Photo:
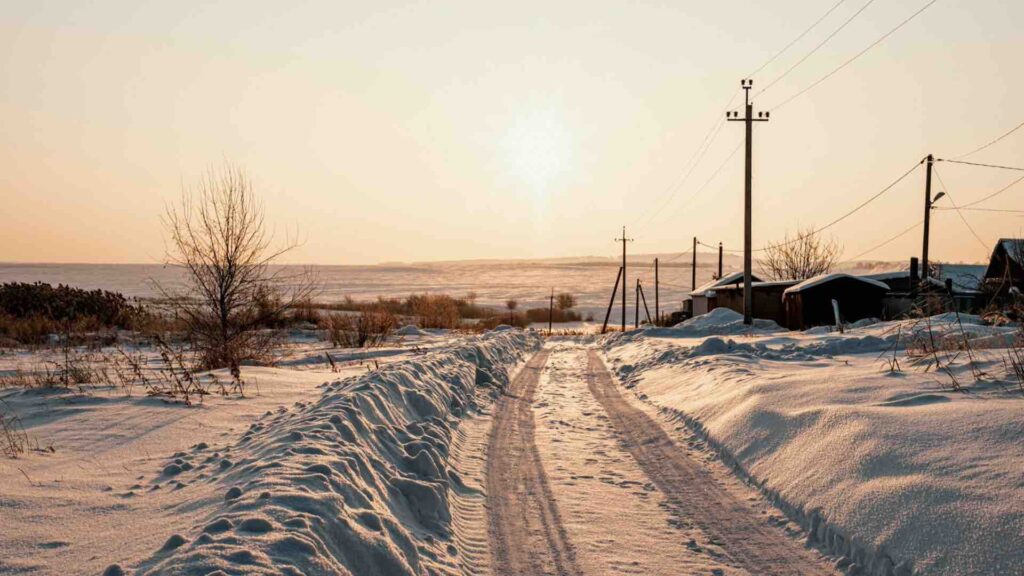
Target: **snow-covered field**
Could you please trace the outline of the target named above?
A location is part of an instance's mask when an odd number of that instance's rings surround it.
[[[977,370],[985,373],[976,381],[962,352],[951,371],[965,389],[953,392],[950,374],[912,365],[902,348],[896,352],[902,370],[892,371],[887,360],[899,334],[904,343],[914,326],[912,322],[870,324],[838,334],[821,329],[798,333],[774,330],[768,322],[751,332],[743,329],[737,314],[720,309],[675,328],[646,330],[607,337],[602,347],[622,382],[643,400],[698,430],[732,463],[793,518],[811,532],[811,539],[873,574],[1022,574],[1024,568],[1024,399],[1002,364],[1005,343],[1018,329],[983,326],[973,317],[964,317],[964,329],[973,344]],[[933,333],[958,341],[964,338],[954,317],[933,318]]]
[[[458,559],[452,556],[448,494],[460,484],[446,465],[448,445],[460,418],[473,409],[476,390],[501,385],[524,353],[537,344],[537,337],[518,332],[495,332],[481,337],[403,336],[403,345],[367,351],[331,351],[341,372],[330,372],[321,343],[294,344],[276,368],[242,368],[249,387],[245,398],[211,396],[192,408],[115,390],[87,388],[87,392],[2,389],[0,395],[9,410],[19,415],[33,444],[43,448],[16,460],[0,459],[0,574],[75,574],[136,569],[140,573],[208,573],[218,566],[229,573],[340,573],[421,574],[427,569],[454,574]],[[42,359],[25,353],[0,356],[1,369],[9,371]]]
[[[841,334],[823,328],[791,333],[763,320],[748,330],[735,313],[720,309],[673,328],[648,328],[622,334],[557,336],[543,345],[539,332],[502,328],[476,337],[406,328],[384,348],[335,350],[309,333],[293,332],[274,367],[243,367],[246,397],[213,395],[190,407],[116,389],[88,386],[83,390],[0,389],[4,408],[19,416],[36,450],[0,462],[0,574],[487,574],[520,573],[619,574],[865,574],[886,575],[1024,574],[1024,396],[1007,375],[1002,356],[1020,328],[987,326],[974,317],[937,316],[928,322],[858,323]],[[0,354],[0,375],[39,366],[57,350]],[[926,368],[927,357],[906,350],[916,336],[950,350],[970,341],[972,352],[939,351],[945,369]]]

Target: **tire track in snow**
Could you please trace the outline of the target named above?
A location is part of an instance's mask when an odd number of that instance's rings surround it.
[[[576,562],[575,552],[563,525],[535,443],[533,403],[539,378],[550,352],[542,349],[532,358],[511,383],[505,395],[496,402],[494,420],[489,441],[486,482],[490,515],[489,526],[493,572],[502,575],[546,575],[573,576],[582,574]]]
[[[619,435],[620,441],[655,485],[667,498],[681,516],[686,518],[711,537],[737,566],[753,574],[814,576],[836,574],[835,570],[816,554],[785,534],[782,530],[768,525],[752,513],[750,506],[734,493],[726,489],[698,460],[687,454],[687,450],[673,441],[658,422],[624,399],[603,362],[594,350],[588,350],[588,387],[610,418]]]

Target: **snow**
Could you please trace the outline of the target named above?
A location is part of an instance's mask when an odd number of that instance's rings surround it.
[[[251,383],[246,397],[209,397],[199,406],[191,407],[94,388],[87,394],[15,389],[0,390],[0,399],[20,415],[33,441],[54,451],[33,452],[17,460],[0,459],[0,573],[67,574],[76,573],[205,574],[217,569],[230,573],[368,573],[391,574],[454,573],[458,564],[451,526],[453,494],[462,490],[459,473],[446,462],[454,431],[475,405],[478,391],[500,390],[523,355],[539,343],[539,337],[519,331],[472,337],[431,337],[434,347],[375,350],[379,369],[362,363],[370,358],[338,363],[338,373],[328,371],[322,349],[298,345],[287,357],[289,368],[243,367],[243,377]],[[0,356],[0,365],[27,361],[26,354]],[[341,351],[331,357],[346,358],[355,354]]]
[[[414,325],[406,325],[396,330],[396,334],[403,336],[421,336],[428,335],[428,333],[418,327]]]
[[[720,307],[712,310],[706,314],[700,315],[682,322],[668,329],[649,329],[666,336],[691,337],[712,335],[743,334],[753,330],[770,331],[783,330],[773,321],[765,319],[754,319],[754,327],[743,325],[743,315],[728,308]]]
[[[851,278],[882,289],[888,291],[889,287],[883,282],[871,278],[843,273],[826,273],[809,278],[785,290],[783,294],[797,293],[825,283],[833,281],[840,278]]]
[[[975,383],[963,353],[952,371],[967,390],[954,393],[948,375],[914,366],[901,348],[910,334],[923,334],[930,323],[938,341],[963,339],[954,315],[942,315],[922,321],[878,322],[840,334],[820,332],[749,334],[738,342],[716,335],[679,338],[651,331],[630,338],[608,337],[602,341],[609,362],[624,385],[657,410],[674,414],[703,436],[790,517],[812,533],[810,540],[830,548],[845,566],[855,564],[869,574],[1024,574],[1024,550],[1019,543],[1024,530],[1024,483],[1020,472],[1024,456],[1024,398],[1015,385],[994,381],[1006,377],[1001,350],[1019,329],[986,326],[977,318],[961,314],[961,322],[985,377]],[[902,338],[898,357],[903,370],[891,372],[883,360],[892,354],[898,335]]]

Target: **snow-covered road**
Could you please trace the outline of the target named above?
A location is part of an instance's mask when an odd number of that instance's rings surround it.
[[[570,343],[550,343],[523,368],[495,409],[489,445],[486,483],[488,496],[491,567],[493,574],[567,575],[582,574],[835,574],[834,570],[818,552],[804,547],[800,533],[754,491],[734,477],[699,440],[622,393],[594,349]]]

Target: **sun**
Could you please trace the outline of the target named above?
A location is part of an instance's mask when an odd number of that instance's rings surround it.
[[[554,183],[567,172],[572,157],[573,143],[572,135],[561,114],[555,109],[546,109],[533,111],[517,116],[512,124],[506,129],[501,142],[503,157],[510,175],[520,181],[527,191],[538,197],[546,196],[551,190]]]

